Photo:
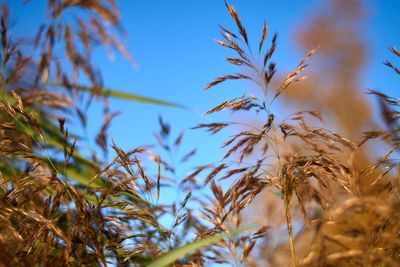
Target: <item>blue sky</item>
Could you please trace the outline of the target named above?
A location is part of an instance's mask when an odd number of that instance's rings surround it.
[[[207,91],[202,90],[206,84],[218,76],[236,71],[222,59],[230,53],[212,41],[219,38],[218,25],[223,25],[230,29],[236,28],[226,10],[223,0],[203,0],[199,1],[179,0],[119,0],[118,3],[124,28],[128,34],[125,44],[137,64],[136,68],[119,55],[112,62],[101,48],[95,51],[93,61],[102,70],[105,87],[116,89],[175,102],[186,105],[191,110],[186,110],[115,100],[111,100],[111,109],[123,111],[114,121],[108,134],[125,150],[154,142],[153,132],[158,131],[158,118],[160,114],[171,124],[175,136],[182,130],[186,132],[181,155],[195,147],[199,149],[194,161],[179,170],[179,175],[183,175],[191,171],[193,167],[212,162],[218,162],[223,152],[218,148],[231,133],[226,131],[215,136],[211,136],[201,130],[190,130],[192,126],[210,121],[232,120],[228,113],[206,117],[201,117],[202,113],[226,100],[241,96],[247,92],[252,92],[253,86],[246,83],[231,82]],[[266,20],[270,33],[278,32],[278,48],[272,60],[277,63],[278,74],[284,75],[295,67],[304,54],[297,48],[293,34],[298,26],[304,26],[309,15],[317,12],[324,0],[284,0],[280,1],[264,0],[231,0],[248,32],[250,42],[258,42],[263,21]],[[368,88],[377,89],[396,97],[398,96],[399,77],[381,63],[385,60],[393,58],[387,48],[391,46],[400,47],[400,1],[394,0],[377,1],[365,0],[368,15],[363,25],[363,34],[368,43],[369,55],[360,81],[365,92]],[[33,0],[24,6],[20,0],[8,0],[12,13],[13,35],[19,36],[34,35],[33,27],[45,19],[43,11],[46,0]],[[101,107],[92,106],[89,113],[88,137],[94,137],[102,122]],[[170,194],[163,200],[168,201],[176,195]],[[78,122],[74,125],[67,125],[72,129],[77,128]],[[183,192],[178,198],[184,198]],[[270,42],[270,35],[266,42]]]
[[[209,120],[230,119],[228,114],[211,116],[207,118],[201,117],[201,113],[225,100],[241,96],[253,88],[250,84],[232,82],[205,92],[202,88],[216,77],[234,71],[222,58],[229,53],[212,40],[219,38],[218,29],[219,23],[233,30],[234,25],[226,11],[224,2],[220,0],[186,1],[182,0],[148,0],[144,1],[128,0],[118,2],[121,13],[122,23],[128,35],[125,44],[138,65],[137,69],[119,55],[112,62],[107,57],[104,50],[100,48],[94,54],[94,62],[102,70],[105,86],[108,87],[180,103],[189,107],[191,111],[113,100],[110,107],[114,110],[120,110],[124,112],[114,120],[110,130],[110,135],[122,148],[126,149],[154,142],[153,133],[158,130],[157,118],[160,113],[172,126],[173,131],[176,135],[183,129],[186,133],[184,152],[194,147],[199,147],[199,153],[194,165],[218,161],[223,152],[217,148],[230,133],[210,136],[201,130],[194,131],[189,128]],[[229,2],[234,5],[247,29],[251,41],[258,42],[263,21],[266,20],[271,33],[278,32],[278,48],[273,60],[277,65],[279,74],[283,75],[296,66],[303,55],[296,47],[293,33],[298,26],[303,25],[311,12],[315,12],[324,1],[311,0],[303,1],[294,0],[274,1],[259,0],[249,1],[233,0]],[[368,16],[363,26],[370,53],[362,78],[362,87],[378,89],[397,97],[398,77],[382,64],[385,59],[392,58],[386,48],[390,46],[399,46],[400,1],[366,1]],[[12,9],[15,35],[24,34],[43,18],[44,0],[34,0],[23,6],[21,1],[8,1]],[[92,121],[88,129],[88,135],[93,136],[101,125],[100,108],[93,107],[88,111]]]

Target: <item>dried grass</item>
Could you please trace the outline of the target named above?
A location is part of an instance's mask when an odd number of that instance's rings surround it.
[[[220,233],[244,228],[247,209],[264,192],[274,193],[283,207],[282,215],[288,239],[273,251],[283,258],[264,257],[265,262],[258,259],[277,226],[266,224],[221,240],[204,250],[192,251],[176,262],[174,266],[200,266],[223,263],[250,266],[281,266],[285,264],[295,266],[399,266],[399,203],[398,162],[394,157],[398,149],[398,100],[374,90],[370,90],[380,101],[383,118],[389,130],[367,131],[356,143],[330,130],[309,124],[310,117],[322,120],[321,114],[313,110],[299,111],[281,121],[272,104],[294,83],[303,79],[308,60],[317,49],[312,49],[273,91],[270,85],[275,73],[275,64],[271,60],[277,45],[277,35],[272,36],[270,46],[265,48],[269,36],[266,23],[262,27],[261,36],[257,43],[259,57],[252,56],[251,41],[236,10],[226,2],[226,7],[236,26],[237,33],[220,26],[222,39],[216,43],[235,52],[236,57],[227,57],[225,61],[257,75],[239,73],[224,75],[205,86],[206,90],[228,80],[246,79],[259,86],[263,98],[245,96],[226,101],[204,113],[205,115],[226,110],[253,112],[264,115],[263,127],[242,130],[223,143],[226,152],[220,162],[199,167],[182,179],[177,178],[177,166],[148,148],[136,148],[126,152],[113,143],[111,147],[116,155],[110,163],[82,156],[78,137],[67,130],[68,112],[75,109],[74,118],[80,118],[84,126],[87,119],[78,104],[81,97],[77,85],[80,74],[84,73],[96,89],[102,81],[89,60],[92,46],[98,44],[114,47],[124,55],[125,50],[106,25],[120,29],[115,1],[85,1],[49,0],[47,6],[50,19],[39,31],[34,45],[42,50],[39,58],[29,57],[10,36],[7,26],[8,10],[3,8],[1,20],[2,70],[1,74],[0,129],[0,264],[7,266],[90,266],[94,265],[143,266],[185,244]],[[370,140],[380,138],[391,147],[379,160],[360,169],[353,159]],[[170,126],[160,117],[160,131],[155,136],[162,153],[169,155],[178,152],[184,138],[182,133],[172,139]],[[103,150],[107,151],[107,130],[115,114],[110,112],[105,99],[103,125],[96,141]],[[58,19],[65,11],[78,7],[84,9],[88,17],[75,19],[79,31]],[[175,187],[185,196],[170,204],[158,203],[165,187]],[[235,123],[213,122],[196,126],[215,134]],[[55,53],[55,46],[61,46],[67,55],[66,62],[58,62]],[[180,156],[180,164],[189,161],[196,153],[195,149]],[[49,81],[54,72],[61,90],[56,90]],[[384,62],[399,75],[399,70],[391,62]],[[305,226],[296,235],[293,224]],[[391,48],[393,55],[400,57],[399,50]],[[169,218],[171,225],[165,227],[164,218]],[[89,102],[98,95],[94,90]],[[204,193],[204,187],[210,188],[210,194]],[[365,187],[365,176],[371,182]]]

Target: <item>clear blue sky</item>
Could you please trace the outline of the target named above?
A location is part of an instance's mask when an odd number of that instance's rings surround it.
[[[120,110],[124,112],[114,120],[109,133],[119,146],[126,149],[154,142],[153,132],[158,130],[158,115],[160,114],[171,124],[175,135],[184,130],[186,134],[181,155],[195,147],[199,148],[199,153],[191,164],[183,166],[178,173],[183,176],[195,166],[218,161],[222,155],[222,151],[218,148],[230,133],[224,132],[215,136],[210,136],[202,130],[189,130],[195,125],[219,119],[231,120],[229,113],[204,118],[199,115],[203,112],[228,99],[241,96],[252,89],[249,84],[232,82],[208,91],[201,89],[216,77],[234,71],[222,58],[229,52],[217,45],[213,40],[219,38],[218,25],[224,25],[233,30],[234,26],[226,10],[223,0],[141,0],[118,0],[118,4],[121,12],[122,23],[129,36],[125,43],[139,67],[135,69],[126,60],[119,56],[112,62],[106,57],[103,49],[98,49],[94,56],[94,61],[102,71],[106,87],[163,99],[183,104],[189,107],[192,111],[115,100],[111,101],[111,110]],[[277,63],[278,72],[283,75],[295,67],[303,55],[297,48],[292,35],[297,26],[303,25],[310,14],[316,12],[324,0],[302,0],[231,0],[247,30],[251,41],[258,42],[263,21],[266,20],[271,33],[278,32],[278,48],[272,60]],[[363,26],[365,37],[368,42],[369,56],[361,78],[365,92],[368,88],[379,89],[396,97],[399,96],[399,77],[381,63],[385,60],[393,58],[386,48],[392,46],[400,47],[400,1],[396,0],[374,1],[366,0],[368,16]],[[22,0],[3,1],[8,2],[12,10],[13,34],[18,36],[37,33],[31,29],[44,19],[43,10],[46,0],[33,0],[22,7]],[[89,112],[90,123],[88,129],[89,138],[97,133],[101,124],[101,109],[93,106]],[[172,191],[163,201],[169,201],[178,191]],[[178,198],[183,198],[185,194],[180,194]],[[73,129],[77,126],[67,125]]]
[[[111,109],[124,111],[117,117],[111,127],[110,134],[124,150],[146,143],[155,142],[152,133],[158,129],[157,118],[160,113],[171,124],[175,133],[184,130],[187,134],[184,149],[188,150],[192,147],[200,147],[199,155],[196,159],[195,165],[220,159],[221,151],[216,149],[229,133],[211,137],[202,130],[193,131],[187,129],[197,124],[206,122],[201,113],[225,100],[243,95],[251,87],[246,84],[233,82],[206,92],[201,89],[214,78],[233,70],[223,59],[227,52],[212,41],[219,38],[218,29],[219,24],[234,28],[232,21],[226,11],[223,0],[204,0],[200,1],[166,0],[120,0],[118,2],[123,25],[129,36],[125,44],[139,66],[136,70],[121,57],[116,57],[115,61],[110,62],[101,48],[96,51],[94,61],[103,72],[105,86],[108,87],[180,103],[190,107],[194,112],[157,106],[120,101],[111,101]],[[302,25],[310,13],[318,9],[322,1],[311,0],[303,1],[293,0],[273,1],[262,0],[246,1],[233,0],[229,2],[234,5],[248,31],[251,40],[258,42],[262,23],[266,19],[270,32],[278,32],[278,49],[273,59],[277,64],[279,73],[283,74],[295,67],[303,55],[296,48],[292,34],[298,25]],[[362,84],[367,88],[381,89],[397,97],[398,78],[381,64],[384,60],[392,57],[386,48],[393,45],[399,47],[400,1],[367,1],[368,18],[364,26],[366,38],[369,43],[369,58],[364,71]],[[44,0],[34,0],[22,7],[22,1],[8,1],[12,8],[15,35],[24,34],[43,18]],[[89,135],[95,135],[101,122],[99,109],[91,108],[90,113],[92,123],[89,127]],[[209,116],[210,120],[221,118],[221,116]]]

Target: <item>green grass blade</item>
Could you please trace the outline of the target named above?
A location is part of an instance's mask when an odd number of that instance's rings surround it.
[[[152,261],[147,267],[161,267],[166,266],[176,261],[176,260],[192,251],[197,250],[201,248],[217,242],[224,238],[232,237],[243,231],[243,229],[240,229],[232,231],[214,235],[211,237],[203,239],[197,241],[183,246],[175,249],[167,253]]]
[[[138,102],[145,103],[174,107],[181,108],[185,108],[184,106],[176,103],[171,102],[153,98],[143,96],[112,89],[101,88],[101,90],[96,90],[92,87],[86,86],[78,86],[77,89],[83,91],[90,92],[104,96],[107,96],[120,99]]]

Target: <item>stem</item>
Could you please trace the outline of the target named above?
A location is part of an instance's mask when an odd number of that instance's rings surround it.
[[[293,267],[296,267],[295,251],[294,246],[294,240],[293,236],[291,219],[290,208],[290,200],[288,195],[287,192],[283,192],[284,201],[284,205],[286,218],[287,230],[290,244],[290,248],[292,260]]]

